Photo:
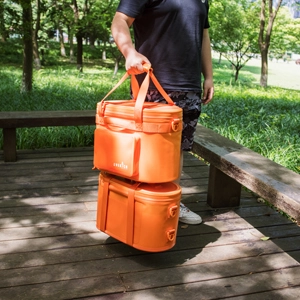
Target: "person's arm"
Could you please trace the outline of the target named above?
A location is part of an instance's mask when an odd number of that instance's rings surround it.
[[[203,87],[203,91],[202,100],[203,104],[207,104],[208,103],[212,100],[214,91],[213,76],[212,59],[211,52],[210,39],[208,31],[208,29],[205,29],[203,34],[202,51],[202,58],[201,56],[202,64],[202,71],[204,78]]]
[[[143,55],[136,51],[132,42],[130,33],[129,28],[132,24],[135,19],[117,11],[113,19],[111,29],[113,38],[122,54],[123,54],[126,60],[125,66],[127,71],[130,71],[130,74],[138,74],[144,71],[142,64],[148,63],[151,67],[151,64],[147,58]]]

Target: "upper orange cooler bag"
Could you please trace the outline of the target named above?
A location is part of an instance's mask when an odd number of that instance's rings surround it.
[[[136,181],[150,183],[168,182],[173,181],[179,177],[180,167],[180,156],[182,125],[182,109],[176,106],[160,85],[154,75],[151,68],[145,68],[146,76],[140,87],[134,75],[131,76],[131,84],[133,100],[113,100],[109,101],[105,100],[113,91],[125,81],[130,74],[126,73],[112,90],[106,95],[102,101],[97,104],[96,123],[96,128],[94,134],[94,165],[97,169]],[[145,102],[146,95],[150,82],[150,78],[158,90],[166,100],[168,104]]]

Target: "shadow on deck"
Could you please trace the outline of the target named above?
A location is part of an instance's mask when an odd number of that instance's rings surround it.
[[[208,167],[190,154],[186,154],[182,179],[183,201],[189,208],[202,216],[204,224],[193,226],[185,226],[180,223],[175,247],[168,251],[159,253],[149,253],[140,251],[125,245],[97,230],[95,223],[98,180],[98,171],[92,169],[93,153],[91,147],[78,149],[57,149],[19,152],[19,160],[14,163],[5,163],[0,159],[0,299],[114,299],[122,300],[209,299],[286,299],[299,299],[300,289],[300,228],[286,218],[257,200],[250,193],[243,191],[240,207],[230,209],[212,209],[206,203],[206,196],[208,176]]]

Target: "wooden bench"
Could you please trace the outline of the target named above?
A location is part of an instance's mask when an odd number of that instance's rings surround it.
[[[68,126],[91,125],[95,125],[95,110],[75,110],[71,111],[24,111],[4,112],[0,112],[0,126],[3,130],[3,146],[4,162],[12,162],[17,160],[16,141],[16,128],[33,127],[56,126]]]
[[[300,175],[278,164],[245,147],[218,134],[212,130],[198,125],[196,132],[194,145],[192,151],[201,157],[210,164],[210,169],[208,189],[208,197],[207,201],[209,205],[216,208],[221,207],[229,207],[238,206],[240,202],[241,186],[244,186],[300,222]],[[16,128],[29,127],[56,126],[68,126],[91,125],[95,124],[95,110],[86,110],[84,111],[43,111],[21,112],[0,112],[0,128],[3,128],[4,148],[4,161],[8,162],[17,161],[16,144]]]
[[[198,125],[196,132],[195,140],[192,151],[201,157],[210,164],[208,191],[207,201],[209,205],[216,208],[221,207],[227,207],[238,206],[240,201],[241,186],[244,186],[295,219],[300,223],[300,175],[276,163],[245,147],[218,134],[212,130],[202,126]]]

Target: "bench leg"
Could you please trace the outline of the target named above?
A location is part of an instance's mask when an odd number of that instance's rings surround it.
[[[4,161],[7,162],[14,162],[17,160],[16,147],[16,128],[3,128],[3,145]]]
[[[210,206],[214,208],[229,207],[239,206],[240,202],[241,189],[241,185],[233,179],[225,174],[221,171],[210,164],[209,178],[208,191],[207,202]]]

